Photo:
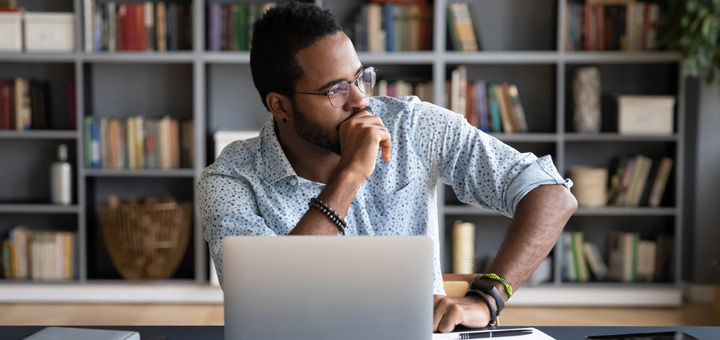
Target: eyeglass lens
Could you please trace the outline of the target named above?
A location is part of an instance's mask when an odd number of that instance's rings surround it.
[[[340,107],[346,104],[349,97],[350,89],[350,85],[347,81],[343,81],[336,84],[329,90],[328,94],[331,104],[335,107]],[[361,73],[354,82],[360,91],[365,94],[372,93],[372,90],[376,82],[376,71],[374,67],[369,67],[362,70]]]

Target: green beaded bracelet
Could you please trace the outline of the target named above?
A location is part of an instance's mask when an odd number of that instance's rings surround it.
[[[485,274],[481,273],[478,278],[487,278],[496,281],[501,282],[504,286],[509,300],[512,296],[512,287],[501,277],[496,274],[492,273]]]

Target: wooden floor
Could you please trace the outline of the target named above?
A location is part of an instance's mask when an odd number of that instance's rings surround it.
[[[134,304],[0,304],[0,325],[223,325],[223,305],[184,305],[178,304],[154,305]],[[536,308],[508,306],[501,317],[501,325],[510,326],[644,326],[720,326],[720,312],[714,304],[696,304],[675,308]]]

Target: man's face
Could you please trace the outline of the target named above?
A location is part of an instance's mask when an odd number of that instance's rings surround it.
[[[350,39],[342,31],[322,39],[296,54],[296,58],[304,74],[296,84],[294,91],[320,93],[327,93],[330,87],[344,80],[350,82],[350,91],[347,103],[340,107],[334,107],[326,96],[295,94],[292,102],[293,124],[296,133],[302,138],[308,142],[333,152],[340,154],[338,131],[340,125],[354,114],[366,108],[367,104],[366,96],[352,83],[357,76],[362,67]]]

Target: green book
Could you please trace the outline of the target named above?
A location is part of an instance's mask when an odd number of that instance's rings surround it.
[[[238,50],[247,50],[247,32],[248,10],[248,4],[239,4],[238,7],[238,12],[235,18],[235,23],[234,27],[235,31],[235,38],[236,36]]]
[[[252,4],[248,4],[246,34],[247,32],[247,39],[246,43],[245,50],[250,50],[252,45],[253,29],[253,25],[255,21],[260,15],[260,10],[259,5]]]
[[[92,168],[92,150],[91,133],[93,118],[92,116],[86,116],[84,119],[83,129],[84,129],[83,137],[84,147],[84,164],[85,168]]]
[[[448,25],[449,39],[450,37],[451,46],[452,50],[457,51],[461,50],[460,49],[460,44],[457,38],[457,34],[455,30],[454,20],[450,6],[447,6],[446,11],[446,20]]]

